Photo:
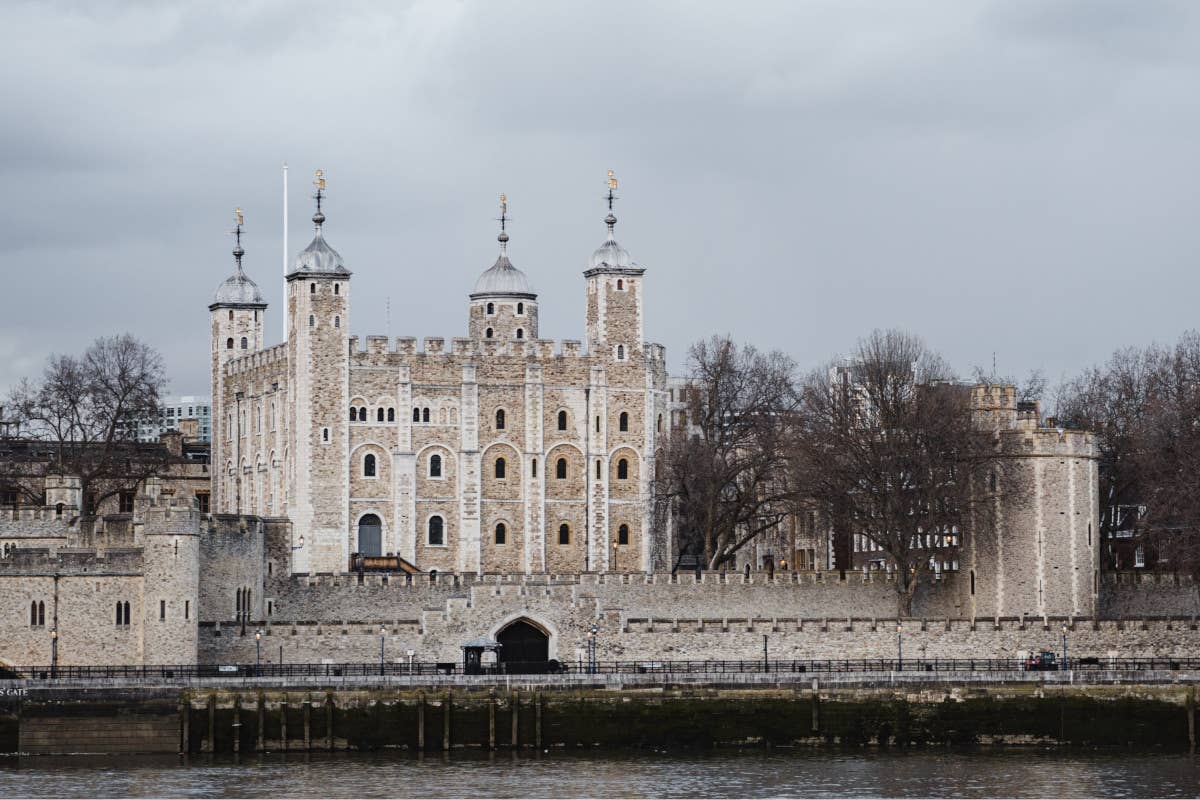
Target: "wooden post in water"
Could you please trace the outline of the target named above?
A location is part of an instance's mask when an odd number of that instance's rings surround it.
[[[303,747],[306,752],[311,751],[311,697],[306,697],[303,704]]]
[[[490,750],[494,751],[496,748],[496,731],[495,727],[496,705],[496,698],[495,691],[493,688],[489,693],[489,740],[488,745]]]
[[[327,747],[328,751],[333,751],[334,747],[334,705],[335,701],[333,692],[329,692],[326,697],[326,702],[325,706],[326,712],[326,725]]]
[[[540,749],[542,745],[542,693],[538,691],[535,695],[535,747]]]
[[[240,739],[241,717],[240,719],[241,704],[240,695],[235,695],[233,709],[233,720],[232,724],[233,734],[233,752],[236,754],[240,752]]]
[[[190,738],[189,721],[190,713],[190,700],[186,700],[179,705],[181,739],[180,744],[180,753],[185,755],[189,752]]]
[[[206,752],[215,752],[215,721],[216,699],[215,695],[210,695],[208,702],[208,734],[206,748]]]
[[[811,728],[813,733],[819,733],[820,728],[819,723],[819,688],[818,679],[814,678],[812,682],[812,691]]]
[[[425,696],[424,692],[418,692],[418,750],[423,752],[425,748]]]
[[[282,698],[279,708],[280,726],[280,747],[282,752],[287,752],[288,748],[287,715],[288,706],[286,694]]]
[[[1187,715],[1189,749],[1189,753],[1193,755],[1196,753],[1195,707],[1196,703],[1196,688],[1194,684],[1189,687],[1188,693],[1185,698],[1185,704]]]
[[[443,715],[443,751],[450,751],[451,741],[450,724],[452,696],[451,692],[447,691],[444,696]]]
[[[261,753],[265,751],[265,700],[263,694],[259,692],[257,698],[257,728],[256,751]]]
[[[514,691],[511,695],[511,745],[514,750],[519,749],[519,693]]]

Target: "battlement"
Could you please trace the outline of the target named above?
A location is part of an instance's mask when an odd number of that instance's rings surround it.
[[[1086,458],[1095,459],[1099,457],[1094,434],[1087,431],[1038,427],[1034,428],[1017,427],[998,431],[1001,453],[1006,456],[1036,456],[1070,458]]]
[[[447,351],[445,337],[426,337],[419,348],[417,337],[398,337],[389,341],[388,337],[371,335],[362,340],[355,336],[348,337],[349,356],[359,365],[380,363],[371,356],[385,356],[385,363],[404,362],[410,357],[453,359],[460,359],[481,356],[508,356],[529,359],[548,359],[556,357],[575,359],[585,359],[581,340],[526,339],[522,340],[498,339],[474,339],[466,337],[452,337]],[[647,358],[652,361],[665,362],[665,349],[662,345],[645,343]],[[254,358],[249,356],[232,363],[239,363]]]
[[[116,575],[137,576],[143,573],[143,548],[117,547],[104,549],[88,548],[60,548],[53,555],[47,547],[31,548],[19,548],[13,551],[9,557],[0,560],[0,577],[11,576],[49,576]]]
[[[225,366],[227,376],[249,373],[263,367],[285,363],[287,359],[287,343],[284,342],[251,354],[230,360]]]

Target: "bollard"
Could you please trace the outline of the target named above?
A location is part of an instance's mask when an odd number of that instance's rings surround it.
[[[303,747],[306,752],[311,750],[311,698],[306,698],[303,705]]]
[[[256,750],[261,753],[265,751],[265,700],[263,695],[260,691],[257,698],[257,731]]]

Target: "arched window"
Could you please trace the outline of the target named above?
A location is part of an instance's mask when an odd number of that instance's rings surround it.
[[[340,284],[335,283],[334,286],[334,291],[335,295],[339,295],[340,293]]]
[[[560,410],[557,415],[557,429],[560,431],[567,431],[568,417],[566,410]]]
[[[227,339],[227,349],[234,349],[234,339],[231,337]]]
[[[442,477],[442,457],[438,454],[434,454],[430,456],[429,463],[429,477]]]
[[[556,479],[562,480],[567,478],[567,460],[564,458],[559,458],[556,463]]]
[[[37,626],[37,601],[31,601],[31,605],[30,626]]]
[[[618,537],[617,541],[619,545],[629,545],[629,526],[626,524],[621,524],[618,529]]]
[[[524,315],[524,306],[522,301],[517,303],[516,311],[517,315]]]
[[[495,478],[500,479],[504,479],[506,475],[506,464],[505,459],[501,457],[496,459],[494,468]]]
[[[228,312],[228,319],[233,322],[234,316],[234,312],[231,308]]]
[[[441,516],[434,515],[428,520],[428,544],[434,546],[441,546],[445,544],[444,533],[444,522]]]
[[[383,422],[385,413],[384,409],[382,407],[377,409],[377,422]]]
[[[493,337],[493,329],[490,327],[486,329],[485,333],[485,337],[488,339],[492,339]]]
[[[559,525],[558,534],[558,543],[561,545],[568,545],[570,542],[570,527],[566,522]]]
[[[617,352],[617,360],[625,360],[625,349],[624,345],[618,345]]]
[[[127,626],[130,625],[130,605],[128,601],[123,601],[123,624]]]
[[[323,428],[322,433],[323,441],[328,443],[329,439],[329,428]]]
[[[56,517],[62,517],[64,509],[64,504],[60,502],[56,504]],[[1090,532],[1090,526],[1089,529]]]
[[[495,430],[503,430],[505,427],[505,411],[502,409],[498,409],[495,413]]]
[[[629,464],[627,459],[622,458],[618,461],[617,470],[617,476],[619,480],[628,480]]]
[[[617,289],[620,290],[624,290],[624,283],[622,279],[618,279],[617,282]]]
[[[363,465],[363,477],[376,477],[376,456],[373,454],[368,454],[364,456]]]
[[[598,481],[601,477],[601,461],[597,460],[595,464],[595,477]]]
[[[316,284],[311,282],[310,287],[310,294],[315,294],[316,292]]]
[[[537,459],[535,458],[531,460],[531,477],[536,478],[538,474],[538,468]]]
[[[412,421],[419,423],[421,418],[420,409],[415,407],[414,406],[412,416]]]
[[[314,315],[309,315],[308,322],[309,327],[311,328],[315,327],[315,319]]]
[[[382,556],[382,524],[380,518],[374,514],[366,514],[358,522],[358,553],[364,556]]]
[[[425,424],[430,422],[430,410],[427,406],[422,411],[422,420]]]
[[[524,338],[524,334],[523,329],[519,328],[516,331],[516,338],[519,340]]]
[[[340,328],[340,315],[335,315],[334,322],[334,327],[336,328]]]
[[[495,312],[495,307],[493,303],[490,302],[486,304],[486,315],[493,315]]]
[[[627,432],[629,428],[629,417],[628,412],[621,412],[619,416],[619,430],[622,432]]]
[[[38,626],[45,626],[45,607],[44,602],[40,601],[38,603]]]
[[[358,421],[358,415],[357,408],[352,406],[350,409],[350,421],[354,422]]]
[[[395,422],[395,407],[389,407],[387,411],[387,422]]]
[[[505,524],[501,522],[495,526],[495,544],[500,545],[504,545],[506,542],[506,528]]]
[[[661,413],[657,416],[656,427],[657,432],[662,432],[663,422],[663,417]]]
[[[117,601],[115,604],[115,625],[120,626],[122,621],[122,617],[121,602]]]

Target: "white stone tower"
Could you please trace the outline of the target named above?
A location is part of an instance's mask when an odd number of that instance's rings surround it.
[[[606,355],[617,361],[628,361],[641,354],[643,339],[643,292],[642,279],[645,272],[614,239],[614,227],[617,221],[613,213],[613,203],[616,198],[617,181],[611,169],[608,174],[609,188],[607,200],[609,212],[605,219],[608,231],[606,240],[591,256],[589,267],[584,273],[587,284],[587,304],[586,321],[589,352],[594,355]]]
[[[507,254],[508,235],[506,231],[507,215],[506,195],[501,195],[501,231],[497,237],[500,244],[500,253],[495,263],[479,277],[469,298],[469,334],[472,339],[492,339],[505,342],[538,339],[538,313],[537,296],[524,273],[512,265]]]
[[[240,242],[244,220],[240,207],[235,212],[235,272],[220,285],[209,308],[211,320],[211,387],[214,409],[211,429],[212,511],[227,513],[243,513],[240,491],[242,479],[239,454],[226,451],[230,437],[228,428],[233,425],[235,450],[240,437],[236,436],[239,420],[236,414],[230,417],[231,409],[222,409],[225,365],[231,361],[262,349],[265,314],[267,306],[259,287],[243,273],[242,259],[245,253]]]
[[[348,531],[349,481],[348,469],[349,346],[348,327],[350,273],[340,256],[323,238],[324,215],[321,207],[325,188],[324,173],[318,169],[314,239],[296,258],[291,272],[286,276],[288,304],[288,391],[294,422],[294,443],[290,455],[293,487],[288,511],[293,524],[294,548],[304,541],[294,555],[293,572],[345,572],[351,550]]]

